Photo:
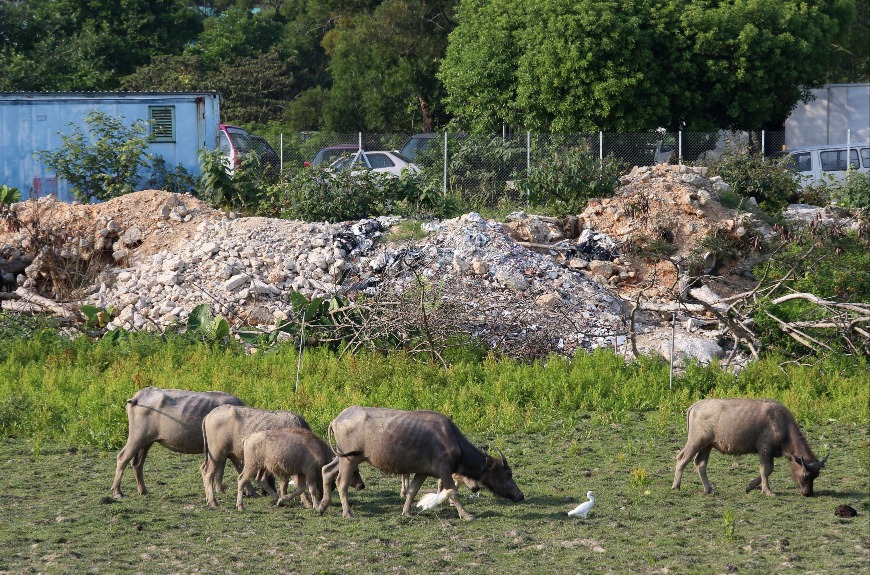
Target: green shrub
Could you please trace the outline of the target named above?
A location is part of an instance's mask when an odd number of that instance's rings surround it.
[[[850,172],[847,177],[847,179],[841,195],[842,202],[845,207],[852,208],[861,209],[870,207],[870,173]]]
[[[165,159],[159,155],[152,160],[152,173],[147,182],[147,186],[152,189],[156,189],[178,194],[195,193],[197,189],[197,178],[193,175],[180,164],[171,170],[168,169]]]
[[[746,198],[753,197],[764,211],[772,215],[776,215],[782,212],[791,199],[798,196],[799,186],[794,174],[788,167],[790,157],[775,160],[766,158],[751,147],[729,148],[720,158],[712,162],[709,167],[709,176],[721,176],[730,186],[731,191]]]
[[[54,151],[41,151],[36,154],[41,161],[57,172],[58,176],[70,183],[75,197],[80,201],[89,202],[93,199],[105,200],[134,191],[140,180],[140,170],[150,165],[151,157],[145,151],[148,144],[148,122],[139,120],[128,126],[123,123],[123,117],[114,118],[102,112],[92,111],[85,119],[89,134],[85,134],[80,126],[71,123],[72,135],[61,134],[62,145]]]
[[[550,159],[531,169],[528,176],[520,185],[527,192],[531,206],[546,206],[557,215],[576,214],[581,212],[590,198],[601,198],[613,196],[619,184],[618,179],[625,169],[624,162],[609,156],[602,161],[584,147],[575,147],[563,152],[553,154]]]
[[[210,205],[218,209],[233,210],[252,215],[259,212],[262,203],[267,196],[266,189],[271,184],[269,171],[262,171],[257,154],[248,154],[239,160],[232,174],[228,173],[220,150],[202,150],[199,155],[199,161],[202,173],[197,194]]]

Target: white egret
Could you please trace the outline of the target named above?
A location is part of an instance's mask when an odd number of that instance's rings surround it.
[[[595,500],[593,491],[588,491],[587,494],[588,501],[581,504],[572,510],[567,512],[568,515],[575,517],[580,516],[585,520],[588,514],[594,506]]]
[[[456,491],[452,489],[445,489],[439,492],[428,493],[421,497],[416,506],[421,508],[423,510],[430,510],[444,503]]]

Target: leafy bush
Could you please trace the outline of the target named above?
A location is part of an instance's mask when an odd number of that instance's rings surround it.
[[[324,221],[335,222],[359,219],[389,213],[388,198],[389,177],[369,171],[353,174],[349,171],[334,174],[326,168],[315,167],[311,169],[299,171],[288,182],[278,185],[272,193],[277,196],[282,205],[281,216],[290,219],[301,219],[307,221]]]
[[[72,135],[61,134],[62,145],[54,151],[45,150],[36,153],[40,160],[56,171],[60,177],[71,184],[74,196],[80,201],[89,202],[93,199],[106,200],[134,191],[140,180],[139,171],[150,164],[151,156],[145,152],[148,144],[148,123],[140,120],[128,126],[123,123],[123,117],[114,118],[103,112],[93,111],[85,118],[89,134],[85,134],[79,125],[71,124]]]
[[[845,207],[852,208],[866,208],[870,207],[870,173],[850,172],[847,179],[841,195],[842,201]]]
[[[147,182],[148,187],[178,194],[191,193],[195,193],[197,188],[197,178],[188,171],[180,164],[170,171],[167,168],[166,161],[162,156],[158,155],[153,159],[152,166],[153,172]]]
[[[198,156],[202,173],[197,194],[214,208],[235,210],[250,214],[257,212],[266,195],[265,191],[269,183],[267,177],[260,168],[259,160],[255,154],[250,154],[240,159],[232,174],[228,172],[219,150],[202,150]]]
[[[750,147],[729,148],[720,158],[710,163],[709,176],[719,176],[730,185],[732,191],[746,198],[754,197],[762,209],[772,215],[780,214],[788,204],[790,199],[798,196],[799,186],[794,174],[788,167],[789,160],[788,156],[778,160],[769,159]]]
[[[549,160],[531,169],[527,178],[521,185],[527,191],[532,205],[546,206],[555,210],[558,215],[573,214],[581,212],[590,198],[601,198],[613,196],[618,186],[618,179],[625,169],[624,162],[613,157],[608,157],[601,161],[585,147],[574,147],[564,152],[553,154]]]
[[[383,215],[391,215],[445,217],[454,213],[454,205],[449,198],[444,198],[441,193],[422,186],[419,178],[412,174],[404,174],[400,177],[363,170],[352,173],[348,171],[333,173],[328,168],[319,166],[301,170],[292,175],[288,181],[268,188],[264,204],[269,204],[268,211],[278,213],[284,218],[311,221],[339,222]]]

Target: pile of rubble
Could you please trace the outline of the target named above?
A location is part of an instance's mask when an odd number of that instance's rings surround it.
[[[36,238],[50,228],[63,240],[58,252],[78,270],[90,261],[93,271],[70,302],[53,301],[73,314],[82,303],[116,310],[109,327],[162,330],[185,321],[194,307],[205,302],[237,328],[251,325],[265,330],[292,314],[290,294],[298,291],[308,298],[389,289],[400,292],[421,276],[427,278],[437,296],[461,309],[467,332],[515,356],[539,356],[545,352],[567,354],[606,346],[628,352],[630,313],[641,295],[654,311],[636,316],[633,331],[640,351],[655,350],[668,357],[673,309],[666,306],[675,299],[676,260],[689,257],[712,229],[739,236],[747,231],[746,217],[722,207],[716,197],[728,186],[717,178],[706,179],[704,169],[662,165],[636,169],[623,178],[620,192],[613,198],[591,202],[582,215],[558,220],[518,213],[502,224],[471,213],[454,219],[424,224],[425,237],[390,243],[388,231],[400,221],[394,217],[335,224],[240,217],[211,209],[196,198],[149,189],[94,205],[67,205],[43,199],[13,205],[14,228],[0,234],[0,268],[7,297],[3,307],[21,309],[43,300],[53,272],[43,250],[33,254]],[[696,320],[694,326],[679,323],[675,353],[710,361],[721,355],[723,334],[716,322]],[[625,248],[645,237],[667,239],[676,249],[669,261],[649,261],[635,256]],[[416,264],[408,266],[409,253]]]

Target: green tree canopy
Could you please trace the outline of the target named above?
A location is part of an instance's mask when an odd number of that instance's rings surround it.
[[[189,2],[182,0],[128,0],[121,2],[106,0],[29,0],[25,2],[0,1],[0,90],[101,90],[118,88],[121,78],[149,61],[153,55],[177,53],[202,30],[202,18]]]
[[[395,129],[429,131],[446,120],[440,102],[443,95],[440,83],[436,77],[438,62],[445,52],[447,36],[452,27],[449,15],[452,10],[452,0],[429,1],[419,0],[384,0],[370,14],[345,19],[328,37],[327,51],[331,58],[329,69],[333,82],[323,109],[327,128],[339,131],[389,131]]]
[[[462,0],[457,13],[458,26],[451,36],[439,74],[448,93],[445,106],[461,123],[475,129],[491,130],[503,122],[524,128],[563,131],[609,130],[614,131],[649,130],[661,125],[670,127],[759,129],[767,123],[783,120],[803,94],[800,87],[822,84],[828,75],[835,41],[842,37],[854,19],[854,0],[834,0],[810,4],[797,0],[688,0],[678,4],[673,0]]]

